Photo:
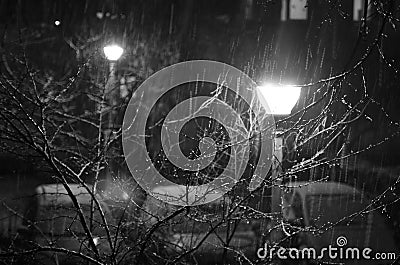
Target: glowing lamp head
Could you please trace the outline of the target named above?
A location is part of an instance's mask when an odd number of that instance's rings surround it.
[[[275,115],[289,115],[296,104],[299,98],[301,90],[301,87],[294,86],[288,85],[264,84],[257,87],[259,91],[266,101],[272,114]]]
[[[117,45],[108,45],[103,48],[104,53],[107,59],[111,61],[116,61],[120,58],[123,53],[123,48]]]

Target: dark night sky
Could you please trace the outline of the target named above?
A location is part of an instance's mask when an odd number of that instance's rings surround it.
[[[361,58],[367,47],[373,40],[379,26],[379,20],[369,22],[369,34],[357,42],[361,22],[352,20],[352,1],[342,1],[338,11],[322,1],[310,1],[308,20],[280,21],[281,1],[253,1],[253,18],[246,20],[244,16],[244,5],[246,1],[190,1],[184,0],[152,1],[96,1],[92,0],[80,1],[27,1],[0,0],[0,34],[6,37],[2,45],[9,47],[18,42],[18,38],[29,39],[28,52],[33,62],[43,68],[47,68],[61,76],[74,70],[82,59],[95,52],[100,53],[103,45],[111,40],[123,43],[126,49],[126,58],[138,57],[134,49],[137,39],[144,38],[175,41],[182,52],[180,60],[193,59],[211,59],[226,62],[244,70],[257,81],[267,80],[305,84],[342,72],[346,67],[354,64]],[[378,52],[373,52],[365,65],[364,70],[369,95],[382,103],[392,120],[399,120],[400,114],[397,103],[400,98],[399,75],[380,60]],[[379,109],[376,105],[370,104],[367,109],[368,115],[375,117],[372,122],[362,121],[354,127],[355,134],[367,131],[365,144],[390,132],[390,121]],[[387,26],[387,36],[381,43],[388,60],[395,60],[400,57],[398,46],[400,35]],[[362,82],[361,75],[357,73],[347,80],[348,84],[342,88],[349,101],[357,102],[362,92],[361,86]],[[378,152],[378,158],[399,152],[396,141]],[[312,87],[304,89],[298,109],[310,99],[315,91]],[[312,117],[321,109],[317,107],[309,112],[306,117]],[[80,47],[80,57],[76,57],[77,52],[67,41]],[[391,164],[396,163],[394,157],[382,160]],[[154,63],[154,70],[159,70],[160,64]],[[61,21],[59,27],[54,24],[55,20]]]

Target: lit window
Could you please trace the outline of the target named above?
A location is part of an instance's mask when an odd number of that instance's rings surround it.
[[[308,15],[307,0],[282,0],[281,17],[281,21],[292,20],[307,20]]]
[[[367,20],[371,19],[372,9],[372,7],[371,0],[354,0],[353,5],[353,21],[361,21],[362,18],[364,14],[364,6],[366,1],[368,1],[367,16]]]

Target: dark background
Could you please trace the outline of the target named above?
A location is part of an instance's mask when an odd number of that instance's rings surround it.
[[[329,85],[337,87],[336,99],[326,116],[325,124],[335,123],[348,107],[358,103],[366,92],[370,101],[362,117],[351,123],[338,142],[336,150],[327,150],[327,157],[332,158],[341,147],[347,153],[364,150],[355,156],[329,168],[323,166],[298,172],[298,179],[318,179],[330,175],[333,179],[368,188],[370,194],[378,194],[394,181],[400,171],[399,102],[400,97],[399,80],[400,35],[394,28],[399,26],[399,1],[384,2],[388,9],[393,10],[393,19],[382,28],[383,16],[372,15],[364,24],[353,17],[353,1],[346,0],[330,1],[299,1],[308,7],[308,14],[305,20],[290,19],[290,13],[286,14],[287,20],[281,20],[282,1],[211,0],[207,1],[182,0],[102,1],[89,0],[81,1],[27,1],[0,0],[0,50],[2,54],[22,53],[18,46],[23,44],[26,55],[32,65],[44,73],[61,79],[71,77],[84,66],[83,75],[103,74],[108,64],[102,55],[102,48],[106,43],[119,42],[126,50],[118,65],[119,78],[134,77],[136,81],[129,88],[130,93],[150,74],[175,62],[193,59],[209,59],[228,63],[244,71],[257,82],[269,81],[305,85],[294,113],[311,103],[320,92],[317,85],[307,85],[343,73],[349,73],[346,78],[332,81]],[[5,154],[0,157],[1,193],[5,198],[16,190],[32,188],[38,184],[51,180],[46,177],[52,175],[35,156],[27,156],[22,159]],[[326,137],[314,139],[287,154],[287,168],[310,157],[326,143]],[[308,110],[301,118],[304,123],[319,115],[325,105],[325,101]],[[74,112],[80,113],[92,107],[84,98],[77,98]],[[368,53],[369,46],[374,42],[382,29],[386,35],[379,40],[379,48],[384,56],[380,56],[378,49]],[[88,85],[83,77],[74,88],[85,90]],[[3,60],[1,70],[6,72],[13,67]],[[398,226],[398,217],[392,210],[393,224]],[[360,60],[364,60],[362,68],[352,69]],[[377,143],[375,148],[366,148]]]

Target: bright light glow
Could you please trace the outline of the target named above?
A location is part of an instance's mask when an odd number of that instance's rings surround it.
[[[258,87],[260,92],[266,101],[272,114],[275,115],[289,115],[296,104],[299,98],[301,90],[301,87],[294,86],[288,85],[264,84]]]
[[[108,60],[113,61],[117,61],[121,56],[123,52],[123,48],[117,45],[109,45],[103,48],[104,52],[105,55]]]
[[[100,242],[100,238],[98,237],[94,237],[93,240],[94,244],[97,246]]]
[[[55,22],[54,20],[54,24],[57,26],[58,26],[62,23],[58,20],[56,20]]]

